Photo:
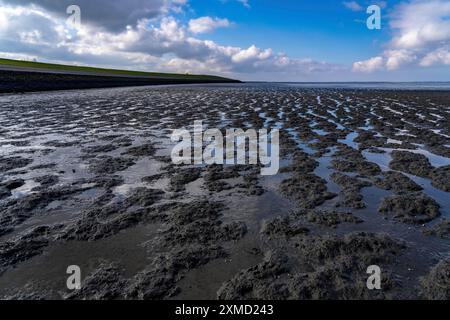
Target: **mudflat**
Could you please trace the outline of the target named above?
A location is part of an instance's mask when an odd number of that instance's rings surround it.
[[[323,88],[298,88],[274,84],[245,84],[101,89],[0,95],[0,296],[4,299],[396,299],[450,299],[450,183],[450,95],[448,91],[327,89]],[[198,119],[211,128],[276,128],[280,130],[281,169],[277,175],[261,176],[259,166],[174,165],[170,159],[172,130],[191,126]],[[69,291],[66,286],[68,265],[80,265],[83,281],[81,290]],[[367,267],[378,264],[382,272],[381,290],[367,290]]]

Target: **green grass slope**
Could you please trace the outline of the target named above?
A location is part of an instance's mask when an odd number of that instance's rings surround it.
[[[200,75],[182,74],[166,73],[146,72],[138,71],[124,70],[100,68],[93,67],[79,66],[45,63],[37,62],[6,59],[0,58],[0,68],[3,64],[4,66],[21,67],[33,68],[62,71],[74,71],[99,74],[103,73],[108,74],[126,75],[144,77],[161,77],[178,79],[189,80],[201,80],[224,81],[224,82],[233,81],[232,79],[209,75]]]

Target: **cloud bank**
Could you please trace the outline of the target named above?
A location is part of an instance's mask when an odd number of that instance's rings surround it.
[[[137,69],[190,73],[211,73],[248,78],[266,73],[288,75],[299,77],[320,73],[330,73],[341,69],[342,67],[310,59],[293,59],[282,53],[275,53],[269,48],[259,48],[254,45],[244,48],[222,45],[210,40],[196,39],[195,34],[211,32],[220,27],[228,27],[231,23],[226,19],[206,17],[190,20],[188,25],[184,25],[170,14],[170,10],[181,10],[185,0],[157,1],[147,8],[149,14],[135,14],[136,10],[144,1],[121,2],[107,17],[101,17],[100,11],[86,19],[87,11],[83,6],[84,1],[79,1],[82,13],[82,25],[75,30],[66,23],[65,7],[61,4],[55,5],[56,1],[43,1],[41,5],[28,0],[26,5],[16,5],[18,1],[0,0],[0,55],[6,57],[17,55],[23,57],[78,63],[112,66],[129,66]],[[87,9],[97,4],[99,11],[102,5],[113,6],[112,1],[86,1]],[[122,10],[125,18],[119,23],[111,23],[114,19],[119,17]],[[99,21],[93,18],[98,14]]]
[[[189,22],[189,29],[191,32],[196,34],[205,33],[211,32],[218,28],[227,27],[231,25],[230,21],[227,19],[212,18],[207,16],[206,17],[202,17],[195,19],[191,19]]]
[[[415,66],[427,67],[439,65],[450,65],[450,2],[446,0],[419,0],[402,4],[396,8],[392,15],[390,23],[390,27],[393,31],[393,37],[387,45],[385,50],[378,56],[362,61],[355,62],[353,65],[353,71],[370,73],[378,70],[394,71],[402,67],[414,65]]]
[[[335,81],[380,79],[370,74],[381,75],[384,80],[389,73],[410,68],[419,69],[450,64],[450,2],[446,0],[415,0],[398,5],[390,15],[388,26],[392,35],[390,41],[384,45],[385,50],[365,60],[357,61],[346,66],[308,58],[294,58],[270,48],[262,48],[250,43],[244,47],[233,46],[206,39],[218,28],[240,27],[225,17],[204,16],[183,20],[186,12],[192,9],[187,0],[132,0],[128,1],[92,0],[77,0],[81,8],[82,24],[78,29],[67,24],[66,8],[73,1],[31,0],[0,0],[0,57],[14,58],[109,67],[168,72],[210,73],[247,80],[312,81]],[[362,7],[356,0],[342,3],[351,10],[360,11]],[[386,2],[378,1],[381,6],[386,7]],[[245,5],[249,1],[240,1]]]

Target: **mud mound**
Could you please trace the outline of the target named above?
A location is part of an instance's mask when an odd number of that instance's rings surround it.
[[[428,177],[433,169],[428,159],[423,155],[405,151],[393,151],[391,155],[393,159],[388,166],[393,170],[401,171],[421,177]]]
[[[116,150],[118,147],[114,145],[110,144],[106,144],[108,145],[102,145],[90,146],[82,149],[81,151],[83,154],[82,158],[87,158],[94,157],[99,153],[107,153]]]
[[[118,171],[122,171],[135,164],[135,162],[128,158],[115,158],[107,156],[102,157],[98,157],[91,161],[90,167],[91,171],[98,175],[113,174]]]
[[[314,159],[304,152],[300,151],[296,151],[293,156],[292,163],[292,164],[288,166],[281,169],[281,172],[290,172],[307,173],[311,173],[316,169],[319,164],[318,162],[314,160]]]
[[[450,239],[450,221],[444,218],[441,222],[431,227],[424,230],[423,232],[425,235],[432,236],[436,236],[443,239]]]
[[[162,299],[171,297],[177,294],[180,290],[175,284],[182,279],[185,273],[190,270],[205,264],[212,260],[226,257],[225,251],[220,247],[207,247],[193,246],[191,247],[182,249],[162,254],[155,258],[149,267],[144,271],[135,276],[131,281],[125,292],[125,298],[149,300]]]
[[[384,235],[361,233],[352,233],[343,238],[331,237],[312,237],[306,236],[299,239],[295,246],[295,254],[291,255],[285,254],[280,251],[269,251],[262,263],[242,271],[229,281],[225,282],[217,293],[219,299],[230,300],[245,299],[378,299],[389,297],[394,285],[387,271],[382,281],[383,291],[369,291],[366,286],[366,268],[373,264],[383,264],[390,261],[401,252],[404,246]]]
[[[90,183],[94,183],[98,187],[102,187],[108,190],[121,185],[124,183],[124,179],[120,176],[116,175],[110,175],[106,176],[98,176],[94,178],[89,181]]]
[[[102,145],[92,146],[82,149],[81,152],[90,153],[107,153],[116,150],[118,147],[114,145],[110,144],[105,144],[107,145]]]
[[[124,203],[127,207],[136,206],[143,208],[151,206],[158,201],[163,197],[164,193],[163,191],[157,189],[153,189],[142,187],[136,188],[130,191]]]
[[[145,144],[143,145],[130,148],[125,152],[124,151],[123,155],[128,155],[136,157],[141,157],[152,156],[156,153],[156,149],[157,150],[153,144]]]
[[[375,179],[374,184],[378,187],[385,190],[389,190],[394,192],[398,194],[417,191],[421,191],[423,188],[417,184],[409,178],[403,174],[398,172],[390,171],[383,173],[383,179],[379,178]]]
[[[313,174],[296,174],[291,178],[283,181],[280,185],[280,190],[283,194],[296,201],[297,204],[301,207],[310,209],[322,204],[327,200],[334,198],[337,195],[327,191],[327,181]]]
[[[148,208],[161,199],[163,192],[158,190],[143,188],[138,188],[131,192],[130,196],[122,203],[103,206],[101,201],[99,207],[94,206],[90,209],[82,213],[80,218],[74,223],[65,229],[60,238],[66,240],[93,241],[109,237],[116,234],[121,231],[135,226],[139,224],[151,223],[165,219],[165,215],[163,215],[156,209]],[[130,207],[139,206],[139,209],[129,211]]]
[[[59,188],[50,189],[43,191],[29,194],[21,198],[8,201],[6,205],[0,208],[0,236],[10,232],[17,226],[21,225],[26,220],[44,210],[50,203],[54,201],[67,199],[75,194],[87,190],[84,188],[73,186],[63,186]]]
[[[164,242],[170,246],[179,246],[196,243],[200,244],[217,243],[223,241],[235,241],[241,239],[246,234],[247,230],[246,225],[241,222],[233,222],[229,224],[222,224],[217,221],[195,221],[187,225],[178,226],[174,225],[170,227],[164,235]]]
[[[433,300],[450,300],[450,260],[444,260],[439,262],[436,266],[432,268],[429,274],[422,280],[421,284],[422,290],[422,294],[426,299]]]
[[[450,192],[450,166],[444,166],[433,170],[430,175],[430,176],[432,180],[432,184],[433,186],[442,190],[446,192]]]
[[[361,189],[372,185],[370,182],[359,179],[355,177],[351,177],[337,172],[330,176],[333,181],[342,188],[342,192],[341,192],[343,199],[339,201],[338,205],[350,208],[360,209],[367,207],[363,200],[363,196],[359,193]]]
[[[52,187],[58,183],[59,181],[59,177],[54,175],[46,175],[44,176],[38,177],[33,180],[41,185],[38,187],[33,188],[32,191],[38,191],[45,190]]]
[[[95,241],[101,239],[107,238],[116,234],[123,230],[133,227],[139,224],[150,223],[163,219],[163,217],[154,211],[148,210],[143,210],[119,213],[115,216],[111,218],[101,218],[96,214],[102,214],[96,209],[83,213],[81,217],[73,224],[66,228],[59,238],[68,241]]]
[[[232,189],[233,187],[227,182],[222,180],[237,178],[240,176],[239,171],[239,167],[236,166],[232,167],[226,167],[222,165],[212,165],[207,168],[207,171],[204,177],[206,187],[209,191],[214,192],[219,192]]]
[[[280,237],[278,236],[283,236],[288,238],[293,237],[300,235],[308,234],[310,230],[300,224],[300,221],[296,221],[290,216],[286,216],[284,217],[277,217],[264,223],[261,232],[269,238]]]
[[[387,141],[387,139],[383,137],[377,137],[375,132],[363,131],[364,132],[359,132],[358,137],[353,140],[359,144],[360,149],[367,149],[373,147],[385,147],[385,145]]]
[[[0,173],[4,173],[11,170],[16,169],[22,168],[27,166],[33,162],[33,160],[16,156],[14,157],[0,157]]]
[[[338,160],[334,159],[331,163],[333,169],[344,172],[354,172],[358,173],[363,176],[374,176],[380,174],[381,170],[377,164],[366,161],[360,160]]]
[[[202,172],[201,168],[186,168],[188,169],[184,169],[180,170],[173,175],[170,179],[170,187],[171,191],[178,192],[182,191],[185,189],[185,185],[196,180],[200,178]]]
[[[338,226],[339,224],[344,223],[358,224],[364,222],[363,220],[355,216],[349,212],[326,211],[314,210],[309,210],[303,211],[295,214],[305,218],[308,222],[319,225],[334,228]]]
[[[222,242],[233,241],[241,239],[247,233],[247,228],[245,224],[241,222],[232,222],[224,225],[219,219],[221,211],[224,207],[219,203],[203,201],[185,204],[179,205],[172,213],[168,215],[168,228],[162,232],[163,242],[171,247],[184,246],[192,244],[211,245]]]
[[[25,184],[25,181],[22,179],[14,179],[1,183],[0,182],[0,187],[2,187],[10,191],[19,188]]]
[[[414,224],[421,224],[426,223],[440,216],[439,206],[435,200],[421,193],[407,193],[409,194],[397,195],[385,198],[382,202],[379,208],[379,212],[388,215],[392,215],[395,220],[405,223]]]
[[[8,191],[8,189],[4,187],[0,187],[0,200],[1,200],[8,197],[12,195],[10,191],[9,189]]]
[[[65,296],[65,299],[72,300],[110,300],[123,297],[123,292],[128,282],[123,277],[118,266],[113,263],[103,262],[94,272],[86,277],[82,283],[80,290],[76,290]]]
[[[7,267],[13,266],[18,263],[29,259],[34,256],[41,254],[46,246],[49,244],[51,232],[60,228],[60,226],[54,227],[44,226],[40,226],[15,237],[15,238],[0,244],[0,274],[4,272]]]

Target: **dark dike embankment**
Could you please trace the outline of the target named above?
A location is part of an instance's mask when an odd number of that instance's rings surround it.
[[[148,78],[103,76],[93,75],[76,75],[49,73],[8,71],[0,70],[0,93],[15,93],[41,91],[82,89],[103,88],[134,86],[163,85],[188,84],[228,83],[239,83],[240,81],[228,79],[212,80],[165,78]]]

